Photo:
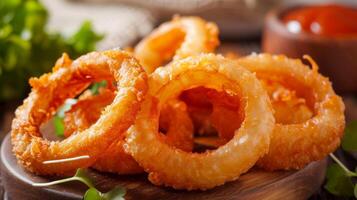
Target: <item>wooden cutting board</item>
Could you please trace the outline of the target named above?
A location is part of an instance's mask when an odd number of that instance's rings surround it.
[[[94,180],[99,190],[106,191],[117,185],[124,186],[127,190],[127,194],[124,198],[128,200],[135,199],[140,199],[157,200],[162,199],[169,200],[186,199],[184,200],[199,199],[221,200],[236,199],[267,199],[271,200],[276,199],[282,199],[286,200],[293,199],[306,199],[314,193],[320,186],[324,179],[327,161],[325,160],[311,163],[303,169],[298,171],[265,172],[258,169],[252,169],[237,180],[204,192],[200,191],[179,191],[168,188],[154,186],[148,181],[145,174],[133,176],[122,176],[111,174],[102,173],[92,170],[90,173]],[[44,188],[33,187],[30,183],[37,182],[47,182],[55,179],[52,178],[40,177],[26,171],[18,165],[16,159],[11,151],[11,144],[9,134],[4,139],[1,149],[1,171],[2,183],[5,190],[5,200],[42,200],[46,199],[57,200],[80,200],[86,190],[85,185],[78,183],[70,183]]]

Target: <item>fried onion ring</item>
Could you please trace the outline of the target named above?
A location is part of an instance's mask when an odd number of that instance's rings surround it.
[[[65,136],[67,137],[79,131],[82,131],[86,129],[96,122],[99,118],[103,109],[114,99],[115,95],[112,90],[106,88],[102,88],[98,95],[94,95],[86,93],[80,97],[78,101],[70,110],[66,112],[64,120],[65,124]],[[162,138],[167,141],[168,144],[185,151],[192,151],[193,147],[193,126],[191,120],[188,115],[186,106],[183,102],[175,101],[171,101],[163,107],[160,117],[160,127],[165,128],[166,136]],[[122,174],[136,174],[144,171],[142,169],[131,156],[124,151],[123,147],[125,135],[123,136],[107,148],[107,149],[94,164],[92,167],[100,171]]]
[[[146,72],[151,73],[157,68],[174,57],[173,59],[181,59],[190,56],[206,52],[213,52],[219,43],[218,36],[218,28],[214,23],[205,21],[198,17],[180,17],[176,16],[172,21],[164,23],[161,25],[148,36],[145,38],[135,47],[134,54],[143,66]]]
[[[11,136],[14,154],[15,154],[19,163],[28,170],[37,174],[47,175],[54,174],[60,175],[74,172],[78,168],[87,167],[93,164],[96,160],[116,138],[119,138],[126,130],[133,123],[147,89],[147,75],[137,61],[126,52],[118,50],[112,50],[101,52],[94,52],[83,56],[72,62],[65,53],[62,58],[57,61],[52,73],[45,74],[39,78],[30,79],[32,90],[27,99],[25,99],[23,105],[18,108],[15,113],[15,119],[13,120]],[[51,118],[59,106],[63,104],[66,99],[75,97],[93,81],[113,79],[113,76],[117,82],[117,86],[118,90],[113,103],[106,107],[99,120],[89,128],[83,131],[73,135],[61,141],[49,141],[41,137],[40,129],[40,125]],[[80,156],[82,155],[89,155],[89,159],[78,160],[71,162],[47,164],[42,163],[47,160],[56,160]]]
[[[341,98],[335,94],[330,82],[327,78],[318,73],[318,68],[311,58],[307,57],[312,65],[312,69],[305,65],[298,59],[290,59],[284,56],[274,56],[267,54],[254,54],[250,56],[238,59],[238,63],[251,71],[256,73],[259,79],[273,79],[284,84],[286,86],[293,88],[301,96],[306,100],[306,105],[310,105],[313,110],[313,116],[305,121],[300,123],[285,124],[277,123],[273,131],[269,153],[258,162],[258,166],[268,170],[289,169],[300,169],[312,161],[319,160],[335,150],[339,146],[345,125],[344,112],[344,105]]]
[[[204,190],[235,180],[254,165],[256,161],[268,151],[269,147],[270,134],[275,124],[268,95],[254,75],[234,62],[223,57],[210,54],[205,54],[177,61],[174,61],[167,66],[158,69],[149,77],[149,94],[143,104],[142,108],[137,117],[135,124],[128,131],[125,148],[134,158],[149,174],[149,180],[156,185],[164,185],[179,189],[199,189]],[[228,91],[232,93],[238,93],[242,95],[245,117],[240,129],[235,131],[234,138],[218,149],[199,154],[187,152],[172,147],[161,140],[158,130],[159,113],[161,108],[168,100],[177,98],[182,91],[196,86],[203,86],[221,91]]]
[[[101,114],[105,107],[111,103],[115,97],[115,93],[111,89],[105,88],[101,88],[98,95],[93,95],[90,91],[86,91],[84,94],[80,96],[77,103],[71,107],[71,109],[65,113],[64,121],[65,127],[64,135],[67,137],[82,131],[88,128],[93,124],[99,119]],[[125,152],[123,147],[125,135],[124,133],[123,135],[110,145],[106,149],[100,156],[97,160],[91,167],[100,171],[122,174],[135,174],[143,172],[143,170],[131,156]]]

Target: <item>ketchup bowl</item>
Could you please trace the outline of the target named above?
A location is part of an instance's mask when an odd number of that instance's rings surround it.
[[[357,8],[346,5],[299,5],[282,7],[272,11],[266,16],[263,34],[262,47],[264,52],[276,54],[285,54],[290,57],[295,58],[302,58],[303,55],[308,54],[317,62],[320,68],[319,71],[326,76],[332,81],[334,89],[340,94],[347,93],[357,93],[357,17],[355,18],[357,12]]]

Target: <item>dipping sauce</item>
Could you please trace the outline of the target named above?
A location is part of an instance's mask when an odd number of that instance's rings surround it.
[[[325,5],[308,6],[292,10],[283,16],[282,20],[285,24],[287,28],[290,32],[295,33],[306,32],[318,35],[332,37],[357,37],[357,9],[350,7],[341,5],[333,4]]]

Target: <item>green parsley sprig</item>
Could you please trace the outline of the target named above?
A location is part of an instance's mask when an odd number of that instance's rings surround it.
[[[126,189],[120,186],[117,186],[108,192],[104,193],[103,193],[96,189],[94,185],[92,180],[88,177],[90,177],[85,169],[83,169],[79,168],[76,172],[74,176],[72,177],[67,178],[50,182],[44,183],[34,183],[33,186],[38,187],[46,187],[50,186],[64,183],[68,182],[77,181],[81,182],[86,185],[88,189],[85,193],[83,199],[86,200],[124,200],[124,197],[126,193]]]
[[[331,153],[330,156],[335,162],[328,167],[326,174],[327,181],[325,185],[325,189],[331,193],[337,196],[351,197],[353,196],[357,199],[357,184],[355,180],[357,176],[357,166],[355,170],[356,171],[352,171],[347,168],[335,155]],[[342,149],[346,151],[357,151],[357,121],[352,121],[354,122],[349,123],[346,128],[344,137],[342,141]]]
[[[44,73],[50,71],[56,59],[65,51],[75,58],[87,52],[95,50],[95,44],[104,36],[96,34],[93,30],[90,22],[84,22],[82,26],[72,36],[66,37],[58,33],[48,32],[46,26],[48,19],[48,13],[45,7],[37,0],[1,0],[0,3],[0,92],[0,102],[22,98],[29,91],[28,78],[35,76],[39,76]]]
[[[55,129],[55,133],[57,137],[64,137],[64,128],[65,128],[63,120],[66,112],[71,109],[72,105],[74,105],[77,101],[77,99],[67,99],[62,107],[59,108],[57,112],[53,118],[53,124]]]

